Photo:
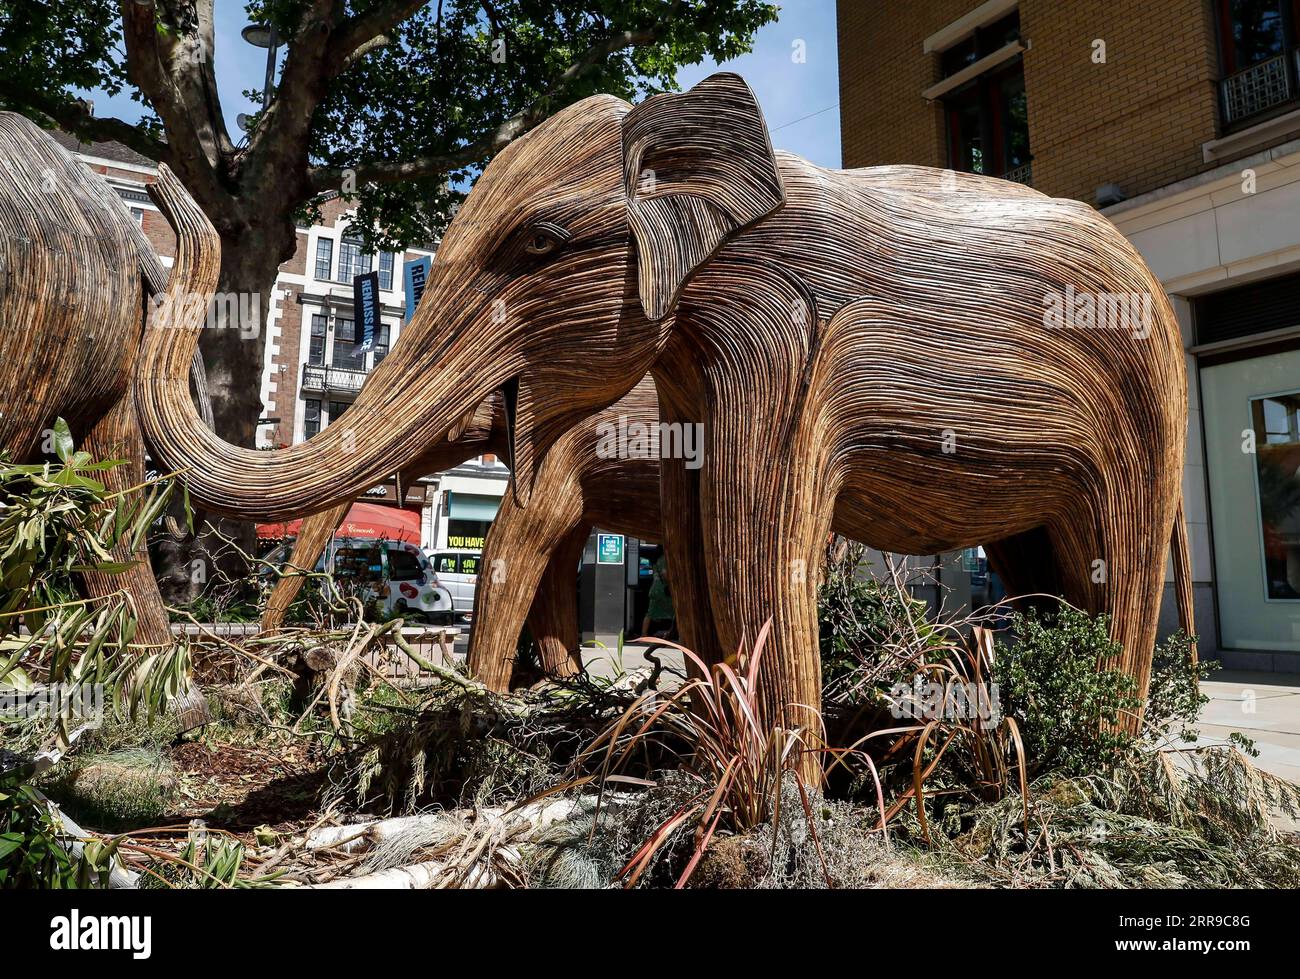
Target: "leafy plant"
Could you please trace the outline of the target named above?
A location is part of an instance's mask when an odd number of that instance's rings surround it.
[[[67,888],[79,886],[80,863],[60,841],[60,831],[51,814],[48,804],[31,787],[20,782],[14,772],[0,777],[0,889]]]
[[[1113,667],[1122,650],[1109,636],[1107,616],[1092,616],[1064,604],[1058,609],[1044,615],[1035,610],[1012,616],[1017,641],[999,646],[993,672],[1005,714],[1018,722],[1031,774],[1050,770],[1065,775],[1084,775],[1111,770],[1132,752],[1136,739],[1119,727],[1124,717],[1141,707],[1133,678]]]
[[[873,689],[891,684],[917,664],[951,648],[953,636],[941,625],[927,620],[928,603],[912,596],[891,574],[880,578],[867,572],[866,547],[838,537],[828,544],[818,607],[823,684],[829,699],[859,703],[870,698]]]
[[[187,646],[149,647],[134,643],[137,619],[131,596],[124,591],[96,598],[76,599],[72,576],[81,572],[118,573],[130,566],[113,555],[138,551],[153,521],[162,513],[174,488],[168,479],[110,494],[96,475],[121,464],[119,460],[93,461],[88,453],[76,449],[67,425],[61,418],[53,426],[55,461],[17,466],[0,460],[0,690],[17,702],[57,691],[33,716],[0,716],[7,743],[24,749],[31,759],[8,758],[3,817],[19,836],[10,838],[0,857],[0,875],[50,886],[66,885],[72,873],[87,874],[84,855],[104,848],[87,844],[80,862],[56,854],[64,845],[49,819],[49,803],[23,782],[59,763],[80,736],[101,720],[106,708],[118,716],[154,715],[187,684],[190,662]]]
[[[882,817],[882,823],[895,816],[912,798],[916,800],[916,816],[921,836],[930,841],[929,819],[926,810],[927,781],[938,785],[929,793],[953,801],[980,802],[1001,799],[1018,790],[1025,827],[1029,822],[1029,801],[1025,746],[1017,719],[1000,714],[997,687],[988,680],[993,673],[994,647],[992,631],[976,626],[964,651],[920,667],[911,684],[897,684],[889,696],[894,717],[914,718],[918,723],[872,731],[858,742],[858,746],[877,738],[889,738],[888,748],[878,760],[881,767],[903,771],[908,783]]]

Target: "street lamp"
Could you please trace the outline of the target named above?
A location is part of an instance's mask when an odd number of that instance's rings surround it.
[[[269,105],[275,75],[276,55],[279,44],[279,39],[274,25],[251,24],[241,29],[241,35],[245,41],[256,47],[268,49],[267,60],[262,102],[262,110],[265,111]]]

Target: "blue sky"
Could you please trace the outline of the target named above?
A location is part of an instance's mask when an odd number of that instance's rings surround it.
[[[711,62],[681,69],[678,80],[687,88],[720,67],[743,74],[754,89],[765,112],[775,147],[795,152],[822,166],[838,167],[840,162],[835,0],[785,0],[779,20],[758,32],[753,52],[720,66]],[[235,120],[237,113],[252,111],[257,106],[242,96],[243,89],[260,89],[265,71],[265,51],[245,43],[238,32],[247,24],[243,0],[215,0],[215,67],[223,106],[232,138],[239,138]],[[124,94],[110,99],[102,93],[85,93],[95,99],[97,115],[114,116],[133,122],[140,118],[140,106]],[[803,63],[795,61],[796,42],[802,42]]]

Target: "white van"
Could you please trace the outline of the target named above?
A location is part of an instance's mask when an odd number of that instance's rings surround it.
[[[425,553],[431,562],[433,570],[439,581],[450,593],[455,614],[467,618],[472,617],[481,553],[465,551],[435,551],[427,548]]]
[[[382,616],[397,615],[410,619],[437,622],[450,621],[455,611],[451,592],[439,579],[425,554],[417,546],[392,541],[355,538],[336,538],[317,563],[316,572],[324,571],[329,561],[336,585],[343,593],[356,595],[367,603],[374,603],[376,611]],[[285,544],[270,553],[266,559],[274,564],[282,564],[288,561],[292,544]]]

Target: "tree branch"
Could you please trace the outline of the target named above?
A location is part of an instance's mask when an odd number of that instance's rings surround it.
[[[145,95],[164,123],[175,169],[211,216],[215,207],[230,198],[220,178],[233,150],[224,122],[212,66],[213,21],[211,0],[197,0],[181,14],[192,14],[192,19],[176,13],[167,31],[159,31],[155,2],[145,4],[123,0],[119,4],[127,53],[128,77]]]
[[[471,164],[495,153],[545,120],[550,115],[546,105],[568,86],[589,72],[608,56],[626,48],[647,45],[657,41],[680,6],[678,0],[665,18],[653,27],[638,31],[618,31],[597,42],[555,79],[544,94],[518,113],[502,122],[496,129],[463,147],[443,153],[428,155],[405,161],[388,161],[361,165],[354,169],[357,182],[391,182],[437,176]],[[308,174],[310,185],[316,193],[340,188],[344,170],[337,168],[311,167]]]
[[[327,70],[332,78],[338,75],[367,54],[391,42],[387,35],[397,26],[427,4],[428,0],[384,0],[365,12],[349,18],[333,33],[329,44]],[[382,38],[384,43],[375,43]]]
[[[28,115],[42,116],[84,142],[118,142],[155,161],[167,161],[169,153],[168,144],[139,127],[112,117],[100,118],[93,115],[85,102],[63,100],[52,94],[19,89],[0,81],[0,99],[9,107]]]

